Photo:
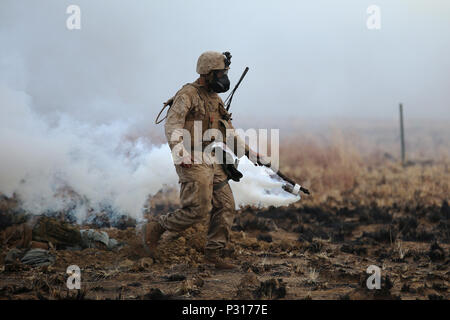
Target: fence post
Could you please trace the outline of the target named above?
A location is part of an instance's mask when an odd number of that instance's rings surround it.
[[[405,163],[405,147],[404,132],[403,113],[403,107],[402,103],[399,104],[400,122],[400,129],[401,147],[401,156],[402,164],[404,167]]]

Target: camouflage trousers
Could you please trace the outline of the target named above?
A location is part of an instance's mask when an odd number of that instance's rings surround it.
[[[176,170],[179,177],[181,208],[161,216],[159,222],[167,230],[177,232],[181,231],[197,223],[204,221],[209,216],[209,224],[206,248],[214,250],[221,249],[225,247],[229,239],[230,228],[235,214],[235,203],[231,188],[228,183],[224,184],[222,182],[228,180],[225,172],[220,164],[193,164],[191,168],[186,168],[176,165]]]

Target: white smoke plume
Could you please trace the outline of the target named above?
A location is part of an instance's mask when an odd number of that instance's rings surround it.
[[[32,109],[30,105],[31,98],[22,92],[14,91],[4,86],[0,86],[0,147],[1,151],[0,182],[0,192],[7,196],[12,196],[14,192],[23,202],[23,206],[27,211],[38,214],[48,211],[57,211],[73,204],[100,211],[102,207],[109,206],[115,211],[126,214],[139,219],[147,197],[154,194],[166,184],[174,185],[177,180],[168,146],[152,146],[144,139],[129,141],[125,136],[131,131],[129,124],[124,122],[115,122],[108,125],[93,125],[81,123],[63,115],[55,126],[51,127],[37,114]],[[71,202],[75,200],[64,193],[65,189],[82,197],[76,204]],[[78,210],[78,220],[84,219],[86,211]]]
[[[37,214],[65,209],[69,206],[77,206],[77,219],[81,222],[86,216],[88,207],[100,212],[107,205],[112,211],[129,215],[138,220],[142,218],[142,209],[149,195],[153,195],[165,185],[176,186],[178,180],[173,166],[170,151],[167,145],[153,146],[145,139],[131,141],[125,137],[132,129],[131,124],[124,122],[115,122],[108,125],[89,125],[72,119],[66,115],[62,115],[57,124],[52,127],[41,117],[32,110],[31,97],[2,85],[0,89],[0,146],[1,152],[0,180],[0,192],[7,196],[11,196],[15,193],[23,202],[23,206],[27,211]],[[240,183],[231,183],[238,207],[244,205],[266,206],[271,205],[285,205],[299,199],[281,190],[282,183],[271,178],[267,168],[255,167],[245,156],[241,161],[239,168],[244,172],[244,177]],[[72,192],[78,196],[74,198],[69,196]]]
[[[292,194],[285,192],[282,188],[284,183],[271,177],[274,173],[268,168],[254,165],[247,157],[241,157],[239,165],[239,170],[243,171],[244,177],[238,182],[230,181],[230,183],[235,199],[238,206],[251,205],[259,207],[276,206],[280,206],[287,205],[296,201],[300,200],[300,196],[295,196]]]
[[[169,92],[155,85],[149,88],[148,83],[159,83],[158,78],[167,73],[152,58],[162,58],[162,51],[157,56],[144,31],[149,17],[141,14],[141,6],[129,6],[126,16],[121,14],[123,6],[117,2],[108,2],[108,14],[102,11],[106,8],[89,1],[79,1],[84,17],[82,30],[71,32],[65,28],[66,8],[69,2],[55,1],[42,5],[34,1],[22,2],[4,0],[0,5],[0,146],[0,193],[10,197],[14,195],[21,199],[23,208],[29,212],[38,214],[71,208],[80,222],[84,220],[90,208],[101,213],[105,207],[118,214],[126,214],[138,220],[142,219],[142,210],[148,198],[165,186],[177,186],[178,178],[175,172],[169,148],[166,144],[157,143],[149,138],[159,103],[173,94],[177,88]],[[281,184],[270,178],[265,168],[257,168],[243,160],[240,168],[244,174],[243,182],[231,184],[238,206],[250,204],[259,206],[282,205],[299,199],[282,191]],[[192,74],[192,67],[180,73],[180,85],[190,80],[185,74]]]

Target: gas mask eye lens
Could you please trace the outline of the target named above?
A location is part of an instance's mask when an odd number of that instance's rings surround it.
[[[220,70],[215,72],[217,77],[223,77],[223,76],[228,74],[228,70]]]
[[[225,92],[229,89],[230,83],[230,81],[227,75],[228,71],[229,70],[225,69],[223,70],[216,70],[212,73],[213,77],[209,84],[210,87],[214,92],[219,93]]]

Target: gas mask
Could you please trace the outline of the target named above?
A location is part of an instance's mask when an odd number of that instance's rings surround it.
[[[211,72],[208,78],[208,84],[211,90],[217,93],[222,93],[228,91],[230,86],[230,81],[227,74],[228,72],[229,67],[231,63],[231,58],[232,56],[229,51],[221,53],[223,54],[225,69],[223,70],[215,70]]]
[[[208,78],[208,85],[211,90],[217,93],[222,93],[228,91],[230,86],[230,81],[227,74],[228,70],[216,70],[212,71]]]

